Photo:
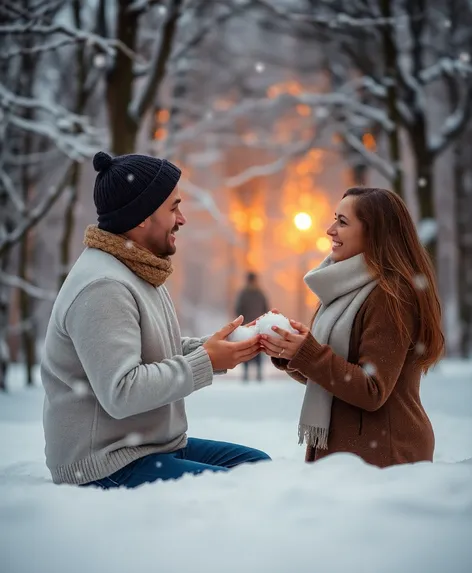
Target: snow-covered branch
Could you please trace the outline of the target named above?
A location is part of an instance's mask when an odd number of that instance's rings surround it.
[[[138,121],[140,120],[149,108],[155,96],[156,90],[164,77],[168,58],[171,52],[181,5],[183,0],[172,0],[168,11],[168,15],[163,28],[162,33],[156,41],[148,76],[142,89],[130,106],[129,111],[129,116]]]
[[[383,110],[357,101],[351,94],[333,92],[316,94],[307,92],[296,95],[285,93],[271,99],[264,98],[256,99],[247,98],[229,109],[222,112],[214,112],[210,118],[206,117],[192,125],[181,130],[173,138],[173,144],[184,142],[210,130],[214,132],[221,128],[226,127],[243,115],[250,117],[270,110],[274,112],[277,110],[280,114],[284,109],[291,109],[298,104],[304,104],[310,106],[316,116],[317,107],[322,107],[329,111],[330,109],[343,108],[361,117],[377,123],[386,131],[390,132],[394,127],[393,123]]]
[[[187,179],[181,178],[179,182],[179,185],[185,193],[194,199],[197,204],[201,206],[203,210],[207,211],[220,227],[223,232],[227,235],[230,241],[235,242],[235,237],[233,233],[226,217],[222,214],[208,190],[204,189]]]
[[[368,150],[360,139],[347,129],[343,129],[342,132],[342,137],[349,146],[363,157],[367,164],[374,168],[389,181],[393,181],[395,177],[395,169],[390,163],[377,154]]]
[[[36,207],[30,210],[28,216],[23,219],[12,232],[0,238],[0,257],[13,246],[18,243],[31,228],[39,221],[43,218],[61,195],[66,188],[69,180],[72,164],[69,164],[62,177],[55,186],[52,186]]]
[[[284,9],[279,6],[272,0],[238,0],[238,4],[250,7],[259,6],[264,8],[281,19],[297,23],[317,25],[332,29],[345,28],[377,28],[403,25],[411,19],[408,15],[386,18],[380,16],[370,17],[353,17],[345,13],[331,13],[324,15],[316,15]]]
[[[131,59],[141,61],[141,57],[119,40],[106,38],[90,32],[73,28],[62,24],[52,24],[48,25],[37,23],[33,21],[25,24],[6,24],[0,25],[0,35],[35,35],[48,37],[58,33],[72,38],[77,42],[85,42],[88,46],[97,48],[111,56],[118,50],[122,52]]]
[[[225,180],[224,185],[231,188],[240,186],[256,177],[264,177],[276,174],[283,170],[289,162],[295,158],[304,154],[313,147],[313,140],[298,142],[290,147],[283,155],[276,160],[270,163],[262,165],[254,165],[232,177],[229,177]]]
[[[447,57],[443,57],[427,68],[423,69],[420,73],[421,80],[425,83],[429,83],[439,78],[444,75],[453,75],[460,74],[464,77],[468,75],[472,75],[472,66],[470,63],[463,61],[459,58],[455,59]]]
[[[39,299],[52,301],[56,298],[56,293],[36,286],[25,280],[20,277],[14,276],[6,273],[0,270],[0,284],[2,284],[13,288],[17,288],[25,292],[30,296],[34,298]]]
[[[444,122],[439,134],[431,136],[428,147],[431,154],[436,155],[441,153],[462,131],[466,127],[467,123],[471,116],[472,108],[472,80],[458,102],[457,106]]]
[[[26,206],[15,188],[13,181],[3,168],[0,168],[0,180],[7,195],[12,204],[14,205],[17,211],[20,215],[24,215],[26,212]]]

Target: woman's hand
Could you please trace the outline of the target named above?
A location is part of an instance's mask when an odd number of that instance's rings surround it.
[[[290,319],[291,326],[298,331],[298,334],[289,332],[276,326],[271,327],[273,330],[283,338],[264,335],[266,334],[261,335],[261,345],[265,353],[269,356],[276,358],[281,358],[291,360],[305,341],[307,336],[310,332],[308,327],[299,322]]]

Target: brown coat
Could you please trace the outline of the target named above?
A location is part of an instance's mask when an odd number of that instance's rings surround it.
[[[291,361],[273,359],[274,364],[300,382],[306,383],[307,378],[314,380],[334,395],[327,450],[315,450],[307,447],[306,460],[313,461],[335,452],[349,452],[359,456],[369,463],[381,467],[404,463],[433,460],[434,435],[431,423],[421,403],[419,392],[421,373],[415,347],[404,337],[399,336],[392,321],[386,313],[386,293],[377,286],[367,298],[355,318],[351,334],[348,361],[334,353],[328,345],[320,345],[310,334]],[[404,318],[414,341],[418,320],[412,306],[408,306]]]

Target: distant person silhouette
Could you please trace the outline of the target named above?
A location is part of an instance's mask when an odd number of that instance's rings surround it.
[[[236,304],[235,310],[238,316],[243,315],[246,324],[258,318],[269,310],[267,299],[259,284],[257,275],[253,272],[248,272],[246,278],[246,284],[238,294]],[[257,367],[257,380],[262,382],[262,352],[251,360],[244,364],[243,381],[249,381],[249,369],[250,363]]]

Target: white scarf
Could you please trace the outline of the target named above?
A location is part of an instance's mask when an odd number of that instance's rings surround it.
[[[369,271],[363,253],[346,260],[334,263],[329,256],[315,269],[309,272],[304,278],[305,283],[319,298],[321,305],[316,315],[312,330],[313,337],[321,344],[328,344],[334,352],[347,360],[352,326],[356,315],[364,302],[377,283]],[[313,380],[308,379],[299,422],[299,445],[305,441],[307,445],[322,449],[327,449],[333,395]],[[335,383],[346,383],[343,379]]]

